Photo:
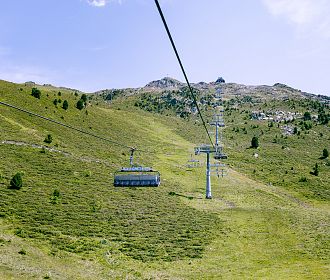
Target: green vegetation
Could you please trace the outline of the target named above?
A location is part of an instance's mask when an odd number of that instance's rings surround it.
[[[21,173],[16,173],[13,177],[10,182],[10,188],[13,189],[21,189],[23,185],[22,177]]]
[[[304,121],[308,121],[312,119],[311,114],[310,112],[305,112],[303,117]]]
[[[0,81],[0,100],[37,113],[124,144],[150,151],[149,153],[136,152],[136,163],[161,171],[162,184],[159,188],[135,188],[115,189],[112,184],[115,171],[128,164],[129,150],[65,128],[7,107],[1,107],[0,154],[0,254],[1,258],[0,275],[5,279],[172,279],[327,279],[329,272],[329,205],[330,167],[325,159],[320,159],[321,147],[327,147],[330,136],[327,125],[320,124],[318,119],[310,120],[312,127],[307,130],[301,122],[305,111],[317,116],[320,104],[306,100],[285,100],[254,103],[254,96],[247,104],[240,99],[226,100],[225,105],[226,130],[225,135],[229,169],[227,178],[212,177],[213,200],[205,200],[205,169],[186,170],[185,164],[194,146],[207,141],[201,123],[182,92],[180,98],[173,92],[170,100],[176,99],[177,105],[167,107],[165,100],[161,111],[153,102],[157,95],[149,97],[147,92],[123,96],[119,94],[108,104],[99,96],[88,97],[88,114],[70,106],[66,111],[54,108],[53,101],[58,94],[59,88],[41,87],[43,98],[30,100],[31,87]],[[251,111],[290,111],[294,105],[297,115],[293,121],[271,122],[251,119]],[[212,116],[212,98],[201,93],[198,100],[208,122]],[[24,186],[19,192],[8,189],[11,178],[17,171],[24,172]],[[61,90],[61,98],[74,105],[79,98],[75,90]],[[254,135],[262,143],[255,158],[255,150],[248,149]],[[43,146],[43,140],[49,133],[55,140],[54,150]],[[183,105],[189,113],[185,119],[177,116]],[[309,173],[316,162],[319,169],[318,177]],[[294,127],[298,127],[301,134],[293,133]],[[26,255],[18,253],[23,247]],[[199,159],[202,163],[206,159],[201,155]],[[142,102],[144,106],[133,106]],[[328,108],[322,107],[326,115]]]
[[[48,134],[44,140],[44,142],[48,144],[52,143],[53,139],[51,134]]]
[[[25,250],[23,249],[21,249],[18,253],[22,255],[26,255],[27,254]]]
[[[67,110],[69,106],[68,101],[66,100],[64,100],[62,107],[64,110]]]
[[[313,171],[311,172],[310,173],[315,176],[318,176],[319,174],[319,169],[320,171],[318,163],[315,163],[315,166],[313,167]]]
[[[253,136],[251,142],[251,147],[254,148],[258,148],[259,146],[259,140],[257,136]]]
[[[81,101],[82,99],[85,104],[87,101],[87,95],[86,94],[82,94],[81,99]]]
[[[41,91],[40,90],[36,88],[32,88],[31,95],[36,98],[40,99],[41,97]]]
[[[83,100],[81,99],[79,100],[78,101],[76,105],[76,108],[80,110],[82,110],[85,106],[85,104]]]

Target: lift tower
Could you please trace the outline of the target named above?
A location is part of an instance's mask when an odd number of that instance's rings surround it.
[[[225,169],[224,171],[225,164],[219,161],[229,158],[224,152],[223,149],[223,128],[225,127],[224,116],[224,110],[222,96],[222,92],[219,87],[216,91],[214,98],[215,102],[215,113],[212,121],[209,125],[215,126],[215,146],[207,145],[202,145],[195,148],[195,154],[197,155],[201,153],[205,153],[207,157],[206,160],[206,199],[212,199],[211,184],[211,172],[216,172],[218,176],[225,176]],[[218,161],[212,164],[210,160],[210,154],[214,154],[214,159]],[[215,169],[211,170],[213,166]]]

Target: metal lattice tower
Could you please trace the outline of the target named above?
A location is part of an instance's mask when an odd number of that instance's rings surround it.
[[[215,143],[214,147],[210,145],[202,145],[195,148],[195,154],[197,155],[204,152],[207,156],[206,161],[206,199],[212,199],[211,184],[211,173],[215,172],[219,178],[221,175],[222,177],[226,175],[225,166],[221,161],[228,158],[224,152],[223,137],[223,128],[225,127],[224,116],[224,109],[222,97],[222,92],[219,87],[216,91],[214,98],[215,100],[215,113],[212,121],[209,125],[215,126]],[[214,158],[217,162],[211,164],[210,158],[210,154],[214,154]]]

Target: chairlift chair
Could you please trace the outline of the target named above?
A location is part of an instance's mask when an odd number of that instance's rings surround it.
[[[186,167],[189,169],[197,168],[201,167],[201,164],[199,160],[198,159],[194,159],[192,154],[191,153],[191,157],[187,162]]]
[[[154,170],[150,167],[134,166],[133,161],[133,157],[135,149],[132,147],[130,157],[130,167],[122,167],[119,171],[115,172],[114,179],[114,186],[117,187],[158,187],[160,184],[160,173]]]
[[[219,160],[228,159],[227,153],[226,155],[223,151],[223,147],[222,146],[218,146],[217,145],[216,150],[214,154],[214,159]]]

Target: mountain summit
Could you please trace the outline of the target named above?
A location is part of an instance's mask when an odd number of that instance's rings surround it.
[[[168,89],[177,89],[185,85],[181,82],[175,79],[169,77],[165,77],[160,80],[156,80],[149,83],[145,86],[145,88],[149,88]]]

